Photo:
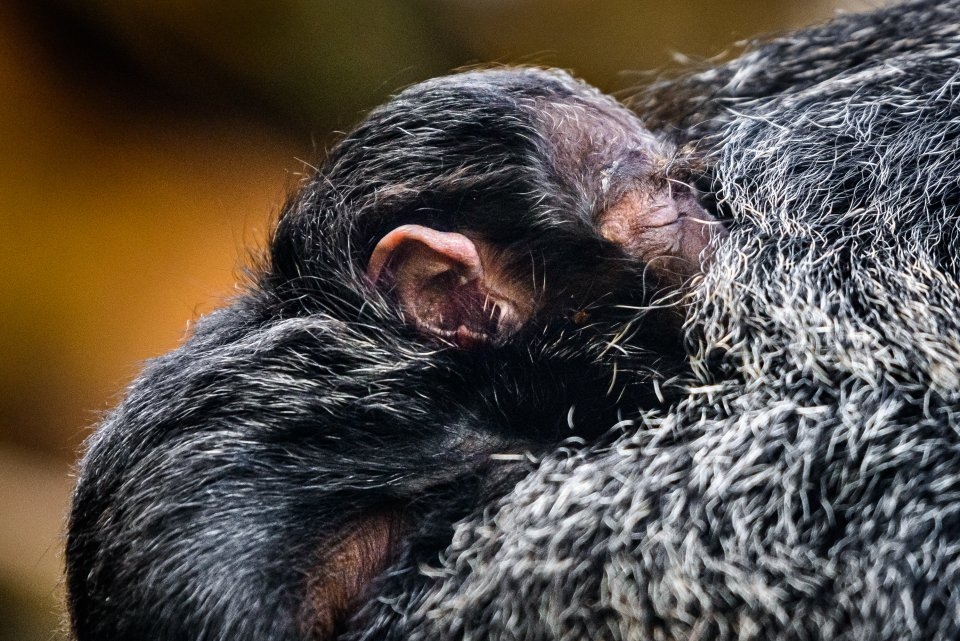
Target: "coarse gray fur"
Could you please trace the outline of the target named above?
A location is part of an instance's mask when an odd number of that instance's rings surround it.
[[[646,106],[668,105],[679,132],[691,126],[713,157],[718,202],[734,216],[730,235],[691,297],[691,316],[704,332],[693,353],[695,372],[687,398],[665,413],[647,412],[614,445],[550,456],[497,505],[459,527],[440,567],[423,568],[420,587],[383,593],[360,616],[378,623],[359,636],[365,639],[667,640],[956,639],[960,637],[960,248],[960,2],[914,2],[786,36],[721,67],[674,84],[674,100],[649,99]]]

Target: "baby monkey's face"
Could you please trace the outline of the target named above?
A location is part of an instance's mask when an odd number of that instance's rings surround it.
[[[582,104],[575,108],[568,104],[556,103],[543,107],[544,124],[554,148],[554,160],[558,173],[567,184],[582,191],[581,197],[592,203],[592,221],[601,235],[657,275],[664,285],[676,287],[701,271],[709,262],[711,241],[726,234],[725,227],[701,206],[690,183],[689,161],[679,157],[675,149],[646,129],[638,117],[613,101]]]

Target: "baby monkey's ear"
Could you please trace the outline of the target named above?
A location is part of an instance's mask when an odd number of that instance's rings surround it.
[[[382,291],[391,292],[399,302],[405,319],[424,334],[466,348],[486,344],[499,345],[520,329],[533,313],[534,305],[529,294],[510,282],[490,257],[496,255],[463,234],[451,232],[441,232],[421,225],[403,225],[390,232],[379,241],[371,256],[366,273],[372,284]]]

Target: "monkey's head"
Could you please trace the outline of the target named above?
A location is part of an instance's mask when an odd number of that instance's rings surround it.
[[[695,199],[688,163],[668,144],[647,131],[637,117],[609,97],[559,71],[512,69],[467,73],[433,80],[408,89],[374,112],[335,148],[297,206],[286,211],[275,236],[270,286],[300,290],[291,300],[349,300],[365,306],[372,293],[395,303],[403,322],[424,338],[463,349],[501,346],[518,336],[524,341],[562,318],[576,326],[600,322],[615,309],[656,306],[676,297],[683,284],[702,269],[710,240],[723,230]],[[682,311],[676,304],[668,310],[648,313],[648,331],[635,336],[645,348],[657,353],[676,350]],[[346,287],[330,293],[329,282],[343,283]],[[328,291],[318,292],[310,284],[322,282]],[[317,278],[332,269],[334,276]]]

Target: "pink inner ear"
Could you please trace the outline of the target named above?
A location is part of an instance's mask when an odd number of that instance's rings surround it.
[[[403,225],[391,231],[381,239],[374,250],[368,263],[366,274],[371,283],[377,284],[391,260],[403,247],[413,243],[422,244],[436,254],[438,258],[447,263],[459,265],[462,276],[468,280],[479,277],[483,272],[475,244],[460,233],[441,232],[419,225]]]
[[[442,232],[420,225],[405,225],[395,229],[382,238],[372,253],[365,273],[373,286],[388,290],[399,304],[405,321],[419,330],[421,334],[466,348],[482,344],[497,344],[513,334],[526,322],[533,310],[533,299],[509,280],[501,278],[496,260],[485,254],[491,269],[485,269],[479,256],[482,248],[460,233]]]

